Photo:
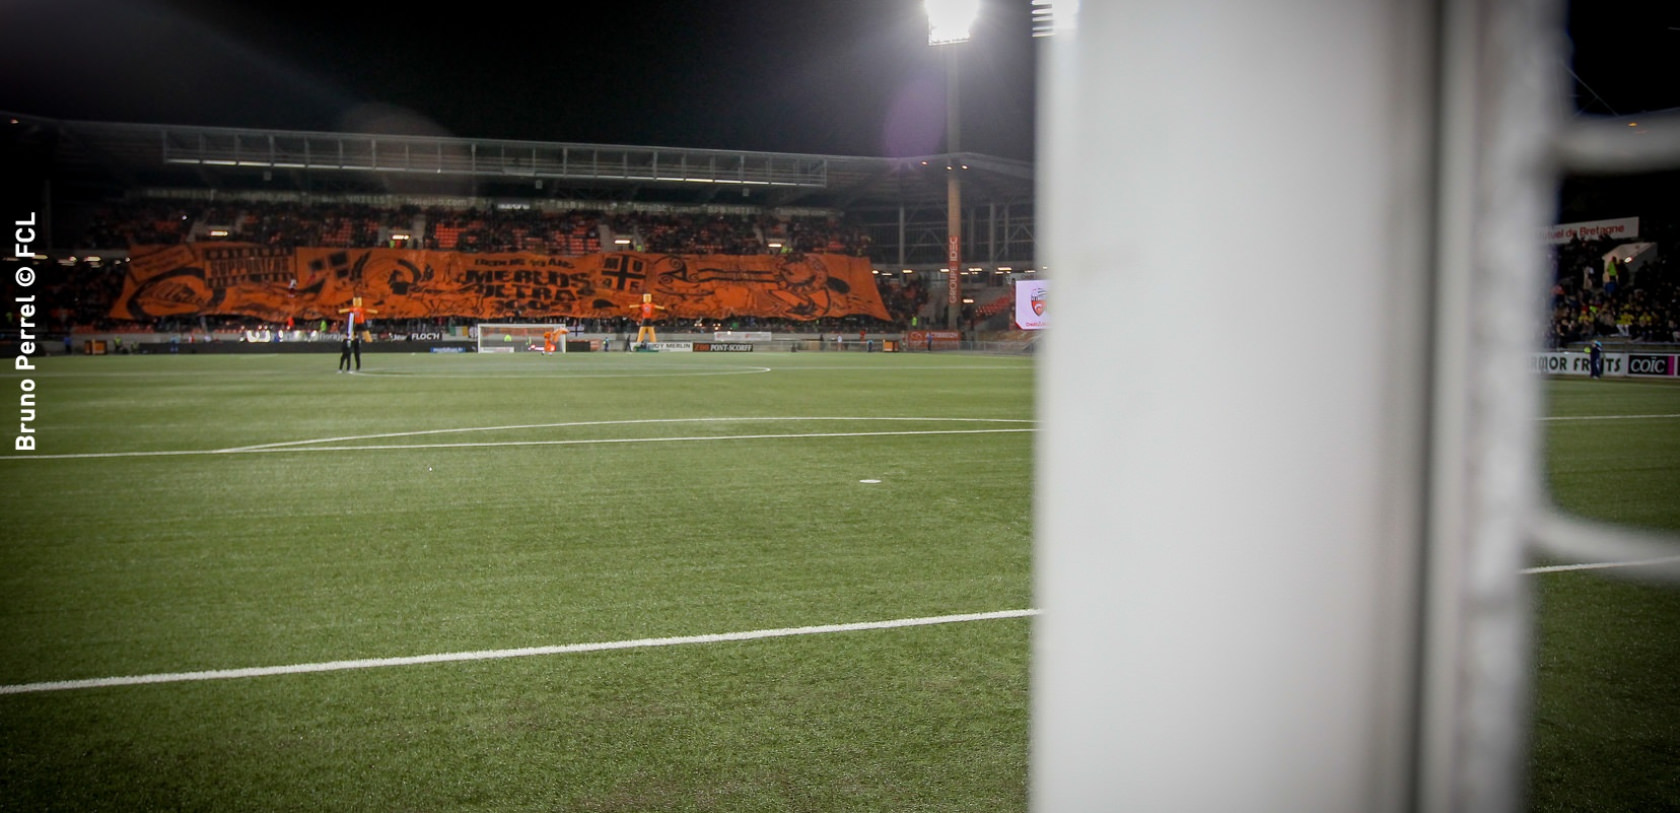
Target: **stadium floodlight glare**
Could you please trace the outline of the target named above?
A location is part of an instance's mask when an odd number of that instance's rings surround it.
[[[980,4],[979,0],[923,0],[929,23],[929,45],[955,44],[969,41],[971,34],[971,30],[978,16]]]

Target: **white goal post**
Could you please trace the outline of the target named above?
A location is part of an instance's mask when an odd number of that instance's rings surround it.
[[[545,352],[545,334],[554,333],[556,352],[566,353],[566,341],[571,331],[565,324],[542,324],[524,323],[518,324],[480,323],[475,330],[478,353],[506,353]]]

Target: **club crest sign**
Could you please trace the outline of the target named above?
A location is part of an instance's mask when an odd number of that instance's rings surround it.
[[[1018,327],[1024,330],[1034,330],[1043,329],[1046,325],[1046,292],[1047,284],[1045,280],[1036,279],[1016,281],[1015,321]]]

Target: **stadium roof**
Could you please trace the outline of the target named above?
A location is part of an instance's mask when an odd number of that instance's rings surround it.
[[[1034,174],[1031,163],[970,153],[899,158],[841,156],[507,140],[68,121],[9,115],[10,133],[5,146],[33,145],[59,181],[97,189],[191,188],[521,198],[574,198],[609,201],[835,208],[944,204],[947,171],[963,172],[965,205],[1032,199]]]

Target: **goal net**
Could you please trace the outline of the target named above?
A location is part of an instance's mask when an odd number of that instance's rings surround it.
[[[564,353],[569,330],[564,324],[506,324],[482,323],[477,326],[477,351],[481,353],[506,353],[545,352],[545,334],[552,334],[555,352]]]

